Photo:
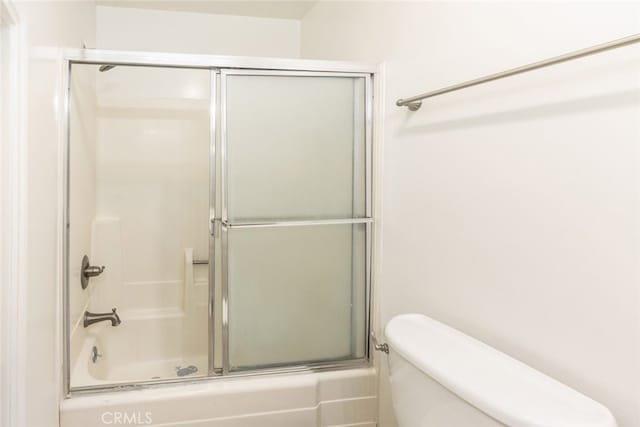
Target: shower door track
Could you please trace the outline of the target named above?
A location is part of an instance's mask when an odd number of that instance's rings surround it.
[[[62,265],[60,276],[62,287],[63,379],[64,397],[70,397],[76,394],[96,393],[127,389],[140,389],[175,384],[199,383],[229,378],[294,373],[317,372],[367,366],[371,363],[369,338],[371,329],[371,290],[372,274],[374,205],[373,200],[373,118],[374,80],[378,67],[363,63],[335,61],[244,57],[190,54],[101,50],[89,49],[67,49],[63,55],[63,87],[62,108],[64,128],[63,147],[63,201],[61,214],[63,219],[61,240]],[[69,303],[69,198],[70,178],[69,174],[70,144],[70,83],[71,67],[75,64],[83,64],[194,69],[210,70],[210,160],[209,193],[210,205],[209,248],[208,354],[208,372],[206,376],[195,378],[178,378],[125,382],[71,388]],[[344,76],[365,78],[365,217],[296,221],[276,221],[231,223],[227,221],[226,212],[222,213],[223,221],[216,211],[216,200],[217,118],[216,110],[220,96],[216,91],[221,70],[261,74],[306,76]],[[364,357],[322,361],[301,362],[232,371],[228,365],[228,347],[225,279],[222,280],[222,332],[223,368],[215,366],[215,270],[215,252],[216,223],[228,229],[239,228],[283,227],[314,225],[362,224],[366,227],[365,242],[365,330]],[[224,177],[221,189],[224,198]],[[225,161],[223,151],[221,165]]]

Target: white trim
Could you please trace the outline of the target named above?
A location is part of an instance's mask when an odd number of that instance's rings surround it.
[[[24,405],[24,365],[26,325],[24,321],[25,271],[24,267],[25,239],[25,214],[26,210],[25,187],[25,150],[24,143],[25,139],[24,88],[22,78],[25,70],[21,50],[22,42],[18,16],[11,0],[0,0],[0,25],[6,26],[5,36],[8,36],[8,54],[3,58],[8,59],[7,75],[3,75],[1,79],[8,79],[7,93],[2,95],[6,102],[7,111],[2,112],[3,121],[1,131],[3,140],[0,149],[0,156],[2,176],[0,180],[0,193],[2,212],[0,233],[2,237],[2,250],[0,260],[0,343],[0,378],[0,424],[10,426],[24,425],[25,410]]]

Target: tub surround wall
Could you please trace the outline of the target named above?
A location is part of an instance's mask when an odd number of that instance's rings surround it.
[[[101,217],[94,220],[92,228],[92,256],[100,266],[105,264],[106,268],[101,275],[89,280],[95,288],[95,292],[91,299],[90,308],[93,312],[105,312],[116,306],[121,312],[132,300],[131,295],[123,299],[123,286],[124,282],[123,271],[122,234],[120,219],[116,218]]]
[[[70,228],[69,243],[69,298],[70,324],[73,329],[81,319],[82,315],[95,288],[94,280],[90,281],[88,288],[82,290],[81,283],[81,262],[84,255],[88,255],[94,266],[96,260],[92,252],[92,223],[96,215],[96,67],[76,67],[71,76],[71,84],[70,113],[71,120],[69,153],[70,157],[70,184],[69,191],[71,195],[69,207]]]
[[[197,70],[138,67],[118,67],[106,73],[100,73],[97,86],[98,94],[97,209],[98,220],[110,219],[119,221],[120,235],[119,249],[122,257],[122,280],[129,286],[152,287],[154,283],[161,287],[168,287],[181,282],[184,275],[184,248],[192,247],[199,258],[207,258],[209,202],[208,198],[209,160],[209,73],[205,70]],[[144,304],[142,308],[150,308],[154,300],[153,296]],[[182,300],[182,290],[175,287],[176,295]],[[174,305],[181,306],[181,301],[176,301]]]
[[[93,249],[96,259],[109,266],[100,276],[91,279],[95,289],[89,307],[92,311],[109,310],[113,307],[117,307],[119,313],[135,317],[167,314],[171,315],[180,314],[188,311],[189,306],[186,299],[187,286],[195,286],[193,281],[198,280],[200,286],[203,279],[206,283],[206,265],[201,268],[205,272],[194,272],[194,266],[183,256],[176,262],[178,271],[185,277],[176,276],[174,280],[164,280],[160,279],[145,281],[136,281],[126,280],[124,272],[124,263],[122,222],[119,218],[99,217],[93,224]],[[189,248],[182,251],[193,253],[193,249]]]
[[[490,344],[608,406],[622,427],[640,426],[640,385],[639,286],[640,208],[638,202],[640,83],[640,45],[624,48],[424,101],[421,110],[413,113],[393,105],[397,99],[640,32],[640,7],[637,3],[599,2],[320,2],[302,19],[302,57],[386,62],[385,126],[382,275],[377,283],[382,325],[397,313],[417,312],[429,315]],[[393,427],[392,413],[383,383],[380,426]]]

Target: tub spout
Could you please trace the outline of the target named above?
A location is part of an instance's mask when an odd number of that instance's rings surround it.
[[[113,308],[111,313],[93,313],[86,311],[84,313],[84,326],[85,328],[95,323],[103,321],[111,321],[112,327],[118,326],[121,322],[120,318],[116,312],[116,308]]]

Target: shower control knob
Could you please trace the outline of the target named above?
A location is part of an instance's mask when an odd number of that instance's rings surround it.
[[[104,271],[105,267],[106,266],[97,267],[99,266],[88,266],[83,272],[84,275],[88,277],[94,277],[99,275]]]
[[[105,266],[91,266],[88,256],[84,255],[82,260],[81,273],[81,281],[82,289],[86,289],[89,283],[89,278],[99,276],[105,270]]]

